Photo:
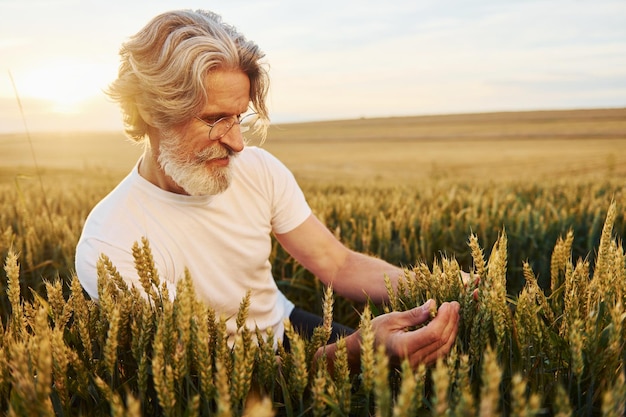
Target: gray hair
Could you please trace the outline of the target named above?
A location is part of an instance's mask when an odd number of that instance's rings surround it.
[[[269,86],[269,77],[261,61],[265,55],[254,42],[249,41],[233,27],[224,23],[218,14],[201,10],[180,10],[163,13],[155,17],[142,29],[123,44],[120,50],[121,62],[117,78],[109,87],[107,94],[120,104],[124,117],[125,131],[128,136],[138,142],[145,139],[148,125],[141,115],[139,110],[150,116],[151,124],[160,129],[168,128],[187,121],[202,110],[208,97],[205,79],[210,71],[218,69],[240,69],[250,78],[250,100],[261,121],[260,125],[261,133],[265,134],[269,120],[265,101]]]

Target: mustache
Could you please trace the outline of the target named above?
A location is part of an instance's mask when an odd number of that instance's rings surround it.
[[[237,153],[227,148],[220,146],[216,147],[210,147],[206,148],[199,152],[195,154],[196,159],[200,162],[206,162],[215,159],[220,159],[228,157],[236,157]]]

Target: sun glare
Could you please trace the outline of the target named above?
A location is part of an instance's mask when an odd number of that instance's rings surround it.
[[[32,98],[49,102],[49,111],[57,113],[74,113],[79,111],[82,104],[92,98],[102,94],[102,89],[112,78],[103,67],[88,62],[67,58],[47,63],[39,67],[29,69],[15,75],[15,82],[19,95],[23,98]]]

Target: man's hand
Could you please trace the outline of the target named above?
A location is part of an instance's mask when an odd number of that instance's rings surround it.
[[[421,363],[429,365],[434,364],[438,358],[448,354],[456,338],[458,330],[460,306],[458,302],[443,303],[439,308],[435,317],[431,320],[431,308],[435,306],[435,300],[430,300],[421,306],[402,312],[393,312],[381,315],[371,320],[377,346],[383,344],[392,364],[399,365],[406,357],[414,368]],[[406,330],[412,327],[424,324],[430,320],[428,324],[415,330]]]
[[[402,312],[392,312],[375,317],[371,323],[376,345],[384,345],[391,365],[399,366],[405,358],[409,360],[410,365],[415,368],[422,363],[429,365],[436,363],[437,359],[448,354],[455,341],[458,331],[460,305],[457,301],[442,303],[433,319],[431,315],[431,308],[436,308],[435,300],[430,300],[421,306]],[[360,371],[361,335],[359,330],[345,337],[348,354],[348,365],[353,373]],[[337,347],[336,342],[319,348],[315,355],[318,359],[322,355],[326,355],[331,373]],[[422,325],[428,322],[428,324],[415,330],[409,330],[413,327]]]

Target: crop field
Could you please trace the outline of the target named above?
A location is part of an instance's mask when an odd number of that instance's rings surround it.
[[[142,150],[118,132],[0,134],[0,256],[5,266],[0,272],[0,413],[10,415],[73,415],[366,416],[621,416],[625,414],[626,258],[622,242],[626,232],[626,109],[605,109],[385,118],[273,125],[264,144],[251,137],[250,144],[266,147],[295,173],[314,212],[346,246],[383,258],[412,272],[385,305],[356,304],[331,293],[275,244],[271,260],[278,285],[296,305],[362,330],[362,367],[358,374],[348,372],[345,351],[340,347],[334,370],[313,360],[312,353],[328,339],[328,329],[321,326],[311,340],[302,339],[288,327],[292,350],[272,349],[272,337],[242,327],[232,346],[227,343],[220,314],[195,299],[190,280],[181,282],[175,300],[163,293],[158,277],[146,275],[141,283],[151,298],[145,299],[127,287],[107,259],[100,260],[101,303],[86,299],[73,273],[74,249],[87,213],[133,166]],[[452,354],[432,367],[391,366],[371,341],[371,317],[386,311],[402,311],[430,299],[442,302],[456,299],[461,305],[461,330]],[[139,241],[133,251],[139,269],[151,271],[149,243]],[[469,271],[475,279],[468,287],[460,283],[459,270]],[[249,300],[243,299],[238,318],[243,324]]]

